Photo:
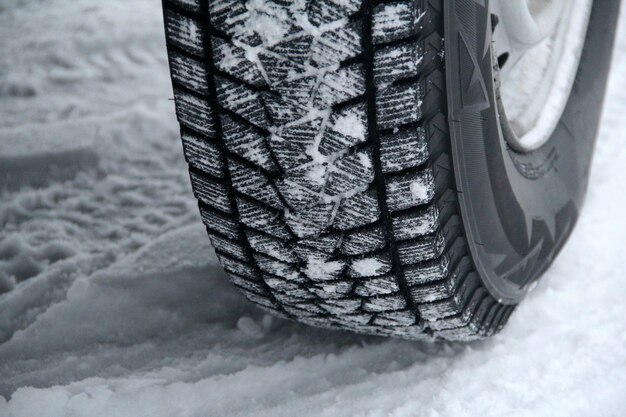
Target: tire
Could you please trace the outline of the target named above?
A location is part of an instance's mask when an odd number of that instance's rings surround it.
[[[496,72],[490,52],[489,14],[481,2],[430,0],[378,1],[361,0],[267,1],[222,0],[164,0],[166,38],[176,106],[186,160],[202,218],[219,259],[231,280],[249,300],[277,315],[315,326],[415,339],[469,340],[491,336],[503,327],[516,305],[553,259],[573,227],[583,197],[608,69],[618,2],[595,2],[577,83],[560,125],[545,147],[529,154],[517,154],[506,145],[497,105]]]

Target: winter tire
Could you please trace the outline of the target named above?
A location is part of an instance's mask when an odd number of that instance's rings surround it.
[[[500,61],[491,36],[502,21],[487,0],[164,0],[166,37],[178,120],[194,192],[213,246],[230,279],[249,299],[272,313],[315,326],[416,339],[469,340],[493,335],[503,327],[512,311],[553,260],[573,228],[583,200],[607,76],[619,1],[595,1],[586,19],[572,85],[549,135],[529,148],[517,147],[515,126],[503,101]]]

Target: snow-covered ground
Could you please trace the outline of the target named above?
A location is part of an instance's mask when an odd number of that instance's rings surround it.
[[[493,416],[626,416],[626,277],[624,165],[626,161],[626,18],[624,10],[587,204],[576,231],[556,263],[496,339],[470,344],[425,344],[312,329],[266,316],[248,303],[231,287],[210,249],[192,197],[175,120],[163,38],[160,4],[157,0],[9,0],[0,3],[0,393],[0,417],[147,416]]]

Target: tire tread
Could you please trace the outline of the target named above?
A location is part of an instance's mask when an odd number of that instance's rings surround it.
[[[449,153],[444,75],[442,0],[323,0],[306,2],[306,11],[295,11],[294,2],[266,0],[266,10],[254,10],[243,0],[163,0],[166,35],[178,119],[193,186],[203,220],[220,261],[234,283],[247,298],[275,314],[317,326],[414,339],[476,339],[498,332],[512,311],[491,297],[474,271],[463,235]],[[248,24],[254,13],[264,14],[284,32],[278,40],[249,29]],[[300,26],[293,13],[304,13],[310,26]]]

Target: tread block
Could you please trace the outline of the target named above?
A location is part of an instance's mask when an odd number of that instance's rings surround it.
[[[223,252],[240,260],[246,262],[250,260],[246,253],[246,250],[243,244],[238,241],[229,239],[217,234],[213,233],[209,233],[209,237],[212,245],[214,246],[216,250]]]
[[[440,34],[436,32],[431,32],[424,40],[419,43],[420,51],[421,49],[422,58],[419,63],[422,73],[428,73],[439,68],[443,65],[444,57],[441,52],[444,47],[444,41]]]
[[[417,76],[420,70],[423,59],[423,52],[419,44],[415,43],[401,43],[403,44],[376,49],[374,53],[374,82],[378,88],[384,88],[395,81]]]
[[[280,120],[279,125],[295,118],[310,104],[312,95],[313,95],[318,82],[318,77],[314,75],[304,75],[290,79],[286,79],[279,83],[272,85],[273,90],[280,94],[282,99],[291,103],[299,109],[292,115],[282,113],[273,121]],[[269,95],[265,99],[266,103],[274,97]],[[282,105],[282,102],[277,102],[276,104]],[[271,113],[275,115],[278,113]]]
[[[445,330],[437,331],[436,334],[439,337],[449,340],[461,340],[467,342],[483,338],[472,329],[468,327],[459,327]]]
[[[378,313],[373,323],[376,325],[387,326],[410,326],[415,324],[416,320],[415,314],[409,311],[405,310],[404,311],[382,312]]]
[[[448,277],[449,269],[449,258],[443,255],[440,259],[418,264],[410,265],[404,268],[404,276],[407,283],[409,286],[420,285],[443,280]]]
[[[460,314],[450,317],[430,322],[429,325],[433,330],[440,332],[447,330],[452,330],[461,331],[463,328],[463,334],[467,337],[475,336],[480,337],[481,325],[482,320],[487,313],[490,302],[487,296],[485,288],[478,288],[473,294]]]
[[[445,76],[443,72],[439,70],[436,70],[429,73],[420,83],[420,87],[423,92],[423,114],[429,114],[427,115],[445,113],[446,98],[445,91]]]
[[[322,155],[327,156],[339,153],[344,153],[348,149],[367,140],[368,130],[366,111],[365,105],[361,104],[346,107],[338,111],[332,113],[319,145],[319,151]]]
[[[485,336],[491,336],[496,329],[496,325],[495,321],[504,308],[504,305],[497,303],[490,297],[485,297],[485,303],[489,303],[488,309],[481,324],[481,333]]]
[[[253,281],[259,281],[259,277],[255,270],[249,263],[238,260],[230,257],[220,253],[217,253],[218,257],[222,265],[227,271],[239,276],[247,278]]]
[[[494,333],[500,331],[507,323],[510,316],[515,309],[515,306],[502,306],[500,310],[503,313],[499,313],[494,322],[494,329],[492,330]]]
[[[265,85],[265,81],[262,74],[257,65],[246,57],[246,51],[242,48],[224,40],[219,38],[213,37],[211,41],[212,43],[214,59],[215,64],[218,69],[233,76],[234,77],[252,85],[260,87]]]
[[[339,318],[334,318],[337,322],[342,324],[349,328],[357,329],[368,324],[371,320],[374,315],[370,313],[360,313],[356,314],[346,314]]]
[[[365,76],[362,64],[354,64],[349,66],[326,72],[322,82],[317,90],[314,101],[316,107],[323,108],[327,108],[354,98],[363,95],[365,91]]]
[[[270,206],[281,211],[284,207],[272,182],[261,171],[253,169],[247,166],[229,158],[229,170],[231,174],[231,180],[234,188],[238,191]]]
[[[253,256],[260,270],[266,273],[281,277],[287,280],[298,281],[300,280],[300,272],[292,264],[286,263],[270,257],[258,253],[254,253]]]
[[[346,17],[349,14],[357,11],[361,2],[360,0],[351,0],[347,1],[335,0],[317,0],[308,3],[307,15],[311,24],[318,26],[331,23]]]
[[[347,297],[352,289],[353,285],[352,280],[343,280],[341,281],[334,281],[316,285],[310,287],[309,290],[314,294],[321,299],[330,299],[343,298]]]
[[[310,302],[312,299],[304,297],[299,297],[292,293],[285,293],[278,291],[273,293],[273,295],[277,302],[282,305],[295,305]]]
[[[204,56],[204,47],[203,42],[204,30],[198,21],[189,17],[184,16],[169,9],[165,8],[164,13],[166,33],[166,38],[168,42],[179,47],[184,50],[192,54],[199,56]]]
[[[315,296],[308,291],[305,286],[306,280],[299,276],[297,280],[287,280],[284,278],[269,274],[263,274],[263,279],[269,287],[276,291],[280,291],[286,293],[291,293],[298,296],[302,298],[315,299]]]
[[[428,158],[428,153],[426,137],[426,132],[422,127],[403,130],[393,135],[385,135],[381,136],[381,164],[384,173],[391,173],[417,167],[427,162]]]
[[[284,262],[293,263],[298,262],[298,259],[294,254],[291,248],[284,243],[286,242],[268,235],[250,230],[246,230],[247,239],[253,250],[264,254],[270,257],[275,258]]]
[[[198,135],[183,131],[181,134],[184,152],[186,160],[191,166],[201,170],[215,177],[224,178],[224,170],[223,155],[215,141],[205,139]]]
[[[199,132],[210,137],[215,137],[216,133],[215,122],[208,102],[181,90],[174,88],[175,103],[177,118],[182,125]]]
[[[390,333],[387,333],[395,336],[412,340],[420,340],[432,342],[435,339],[430,334],[424,333],[423,329],[418,325],[414,325],[410,326],[402,327],[397,327],[392,329],[386,330]]]
[[[170,66],[172,79],[176,82],[190,89],[198,92],[201,94],[208,95],[207,73],[203,63],[188,56],[175,52],[170,52]]]
[[[313,41],[313,36],[300,28],[293,28],[292,32],[287,38],[280,41],[268,48],[267,58],[271,59],[285,61],[296,68],[296,71],[291,71],[283,81],[291,79],[299,76],[301,71],[305,70],[307,60],[309,59],[311,45]],[[273,83],[274,87],[279,83]],[[268,73],[272,70],[268,68]]]
[[[190,170],[190,174],[192,186],[197,198],[205,204],[227,213],[232,213],[232,208],[231,203],[228,197],[227,187],[221,182],[207,175],[204,175],[199,172],[194,170]]]
[[[438,233],[437,234],[426,236],[413,241],[406,241],[399,244],[397,250],[400,258],[400,262],[404,265],[409,265],[437,258],[442,255],[445,245],[445,240],[442,234]]]
[[[305,152],[314,144],[316,136],[321,127],[321,119],[314,119],[298,124],[278,129],[276,133],[272,134],[270,138],[270,145],[279,164],[285,170],[291,169],[308,162],[312,161],[312,157]]]
[[[221,115],[221,119],[223,132],[223,140],[227,149],[231,152],[265,169],[270,172],[278,171],[278,167],[274,161],[268,143],[268,139],[260,134],[251,127],[227,115]]]
[[[421,315],[424,320],[433,321],[438,321],[439,324],[429,323],[429,326],[434,330],[440,329],[446,326],[449,327],[459,326],[458,321],[448,320],[448,317],[461,316],[470,312],[466,307],[476,291],[481,290],[478,276],[472,272],[465,277],[459,286],[457,292],[451,297],[444,300],[423,304],[418,307]],[[461,317],[460,320],[467,320]]]
[[[336,280],[340,277],[346,266],[346,260],[332,260],[316,256],[311,256],[305,261],[306,265],[303,273],[312,281],[317,283],[322,282]]]
[[[325,31],[319,38],[314,41],[311,47],[311,59],[317,67],[327,67],[335,65],[349,58],[357,56],[361,51],[361,36],[362,30],[360,22],[354,22],[347,25],[337,28]]]
[[[414,300],[419,303],[426,303],[441,300],[451,296],[454,290],[454,283],[447,280],[440,282],[440,283],[429,285],[414,287],[411,290],[411,294]]]
[[[265,113],[260,94],[252,90],[247,86],[243,84],[238,84],[227,79],[218,76],[215,77],[216,83],[217,96],[221,106],[237,114],[255,126],[266,129],[269,125]]]
[[[298,318],[298,321],[305,325],[319,328],[328,329],[332,329],[336,330],[341,328],[337,323],[333,321],[327,316],[323,316],[321,317],[304,317]]]
[[[211,18],[211,23],[214,27],[231,35],[235,34],[238,28],[245,20],[249,16],[245,0],[222,0],[220,1],[209,1],[209,11]]]
[[[219,213],[200,203],[200,212],[202,220],[208,230],[219,233],[231,239],[240,239],[239,226],[238,222],[233,218],[227,215]]]
[[[286,202],[289,207],[297,211],[304,211],[313,205],[316,205],[323,201],[323,194],[321,186],[313,184],[307,184],[307,178],[291,176],[285,179],[278,179],[275,183],[280,194]]]
[[[381,212],[376,194],[374,189],[366,192],[357,194],[353,196],[342,199],[341,204],[337,212],[334,225],[340,230],[344,230],[366,225],[377,221],[380,217]]]
[[[380,44],[412,36],[417,33],[419,21],[421,15],[417,7],[418,2],[408,0],[379,4],[374,8],[372,22],[372,36],[374,44]]]
[[[308,209],[300,211],[294,211],[290,210],[285,213],[284,219],[286,223],[295,235],[301,238],[316,236],[323,232],[333,222],[332,213],[335,209],[335,204],[330,203],[326,204],[317,204],[309,207]]]
[[[406,302],[405,298],[401,295],[388,295],[386,296],[382,296],[370,298],[365,299],[363,303],[363,311],[373,312],[394,311],[406,308]]]
[[[446,143],[448,140],[448,127],[446,118],[442,114],[438,114],[426,121],[425,127],[427,134],[428,149],[432,159],[436,159],[443,153],[447,146]]]
[[[387,203],[390,211],[397,211],[426,204],[433,199],[435,192],[435,184],[432,170],[430,168],[420,172],[407,174],[391,178],[386,180]]]
[[[329,173],[325,192],[332,197],[342,197],[353,194],[356,192],[366,190],[374,178],[374,174],[372,161],[370,152],[366,151],[359,151],[355,153],[339,159],[329,169]]]
[[[362,280],[355,289],[356,294],[363,297],[369,297],[389,294],[396,293],[400,290],[395,276],[391,275],[384,275],[386,276],[374,277]]]
[[[313,254],[320,252],[331,255],[335,251],[341,242],[341,238],[339,234],[330,234],[320,235],[313,239],[301,239],[296,244],[296,251],[298,255],[306,259]]]
[[[430,206],[425,209],[402,214],[393,218],[392,225],[395,239],[399,241],[412,239],[434,233],[439,225],[439,209],[435,206]]]
[[[422,104],[423,94],[422,89],[419,83],[416,81],[408,84],[394,85],[376,92],[377,99],[376,104],[378,124],[379,128],[384,129],[398,128],[403,125],[416,122],[420,120],[422,116]]]
[[[351,260],[349,272],[350,276],[357,278],[363,278],[379,276],[390,272],[392,268],[392,263],[387,253],[377,255],[354,259]]]
[[[360,308],[361,304],[361,300],[353,298],[344,298],[342,299],[326,299],[319,302],[319,306],[329,313],[337,316],[354,313]]]
[[[281,220],[281,212],[272,212],[258,204],[250,201],[239,198],[237,198],[237,206],[242,223],[253,229],[259,230],[275,237],[286,240],[290,238],[291,234]]]
[[[375,251],[381,249],[386,246],[385,234],[382,227],[375,227],[371,229],[348,233],[343,240],[340,251],[347,255],[359,255]]]
[[[258,55],[258,58],[263,68],[266,77],[266,81],[272,88],[280,85],[286,81],[298,77],[305,76],[305,71],[302,63],[290,60],[283,57],[274,52],[267,50],[261,50]],[[287,49],[293,51],[296,49],[288,45]],[[301,42],[305,42],[305,38],[301,38]],[[304,52],[304,50],[300,50],[296,53]]]
[[[442,266],[439,271],[433,272],[433,276],[428,276],[422,275],[422,280],[414,287],[411,290],[415,297],[421,296],[433,298],[427,301],[434,301],[453,296],[457,290],[459,285],[465,278],[472,269],[472,264],[469,257],[464,257],[453,267],[449,266],[451,261],[446,260],[451,257],[447,254],[437,262]],[[438,274],[445,274],[446,279],[437,281],[436,278]],[[416,281],[411,281],[412,286]],[[431,265],[437,265],[434,261]]]
[[[298,103],[292,99],[288,97],[278,95],[271,92],[264,92],[262,96],[266,111],[269,119],[272,123],[276,133],[276,128],[286,128],[289,126],[296,126],[298,121],[304,123],[311,120],[307,107]]]

